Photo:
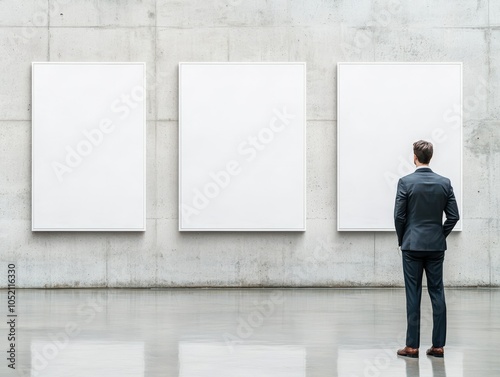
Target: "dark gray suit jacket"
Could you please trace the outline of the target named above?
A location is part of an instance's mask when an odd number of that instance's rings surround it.
[[[398,183],[394,214],[395,226],[398,238],[398,243],[402,250],[423,251],[443,251],[447,249],[446,238],[452,230],[459,219],[459,212],[450,180],[435,173],[430,168],[424,167],[418,169],[413,173],[401,178]],[[443,225],[443,211],[446,215],[446,219]]]

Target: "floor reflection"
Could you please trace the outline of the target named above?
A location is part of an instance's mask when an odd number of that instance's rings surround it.
[[[402,376],[409,377],[463,377],[463,353],[452,349],[447,349],[445,358],[426,357],[423,349],[419,359],[415,359],[403,357],[397,357],[395,349],[383,348],[375,348],[371,349],[339,349],[337,365],[337,373],[338,377],[371,376],[398,377]]]
[[[38,377],[83,377],[96,376],[117,377],[143,377],[145,368],[144,355],[144,344],[135,342],[131,343],[113,342],[96,342],[75,341],[65,337],[55,337],[49,340],[39,340],[31,342],[31,375]]]
[[[296,377],[306,377],[306,351],[304,347],[281,345],[239,345],[219,343],[205,343],[179,342],[179,377]]]
[[[398,358],[395,351],[403,346],[406,323],[404,289],[210,289],[106,290],[20,290],[16,294],[18,300],[16,338],[16,373],[21,376],[42,377],[119,377],[222,377],[226,376],[375,377],[408,376],[431,377],[498,376],[500,360],[496,355],[500,333],[498,314],[500,310],[500,289],[447,289],[448,319],[448,337],[444,360],[425,356],[425,350],[431,343],[432,317],[429,300],[422,301],[422,318],[421,357],[417,360]],[[0,332],[7,334],[7,324],[5,320],[0,326]],[[0,301],[6,302],[6,291],[0,291]]]

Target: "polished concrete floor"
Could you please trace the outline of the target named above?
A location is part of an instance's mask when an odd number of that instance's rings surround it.
[[[500,289],[448,289],[448,339],[445,358],[439,359],[422,356],[418,359],[397,358],[395,351],[404,344],[405,321],[403,289],[211,289],[83,290],[17,290],[16,345],[16,371],[9,369],[5,357],[1,357],[0,376],[61,377],[129,376],[234,377],[288,377],[337,376],[341,377],[442,376],[454,377],[471,376],[500,376]],[[421,353],[430,345],[431,317],[428,296],[423,296]],[[8,350],[6,313],[1,327],[0,350]],[[7,314],[7,292],[2,289],[0,300]]]

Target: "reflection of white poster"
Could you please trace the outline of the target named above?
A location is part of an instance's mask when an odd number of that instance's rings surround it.
[[[32,116],[33,148],[32,230],[37,231],[96,231],[145,230],[145,63],[33,63],[33,105]]]
[[[460,209],[462,204],[462,63],[338,63],[338,147],[338,199],[337,204],[338,230],[353,231],[387,231],[394,230],[393,210],[398,179],[414,171],[412,146],[415,141],[422,139],[434,143],[434,155],[430,165],[434,172],[451,179]],[[460,221],[455,230],[462,230]]]
[[[32,376],[43,377],[84,377],[95,376],[118,377],[143,377],[145,369],[144,352],[144,344],[140,342],[121,342],[73,341],[60,336],[60,339],[43,341],[39,340],[31,342],[31,366]]]
[[[180,137],[180,185],[179,192],[180,230],[192,230],[301,231],[305,230],[305,63],[181,63],[179,68],[180,82],[179,107]]]
[[[221,343],[205,343],[179,342],[179,377],[251,377],[255,376],[264,377],[306,377],[306,347],[287,345],[240,345]]]

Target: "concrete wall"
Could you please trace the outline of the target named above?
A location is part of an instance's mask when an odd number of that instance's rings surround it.
[[[46,0],[36,1],[0,0],[0,284],[5,287],[7,263],[17,264],[18,287],[140,287],[163,286],[402,286],[401,264],[394,233],[337,233],[336,225],[336,63],[340,61],[464,61],[464,232],[450,236],[445,275],[447,285],[500,285],[499,217],[500,149],[500,1],[490,0],[356,0],[156,0]],[[178,87],[177,66],[179,61],[306,61],[308,65],[307,142],[308,183],[307,188],[307,233],[178,233],[177,186],[178,123],[177,100]],[[30,65],[32,61],[146,61],[148,69],[148,229],[146,233],[34,233],[30,232],[31,180]]]

